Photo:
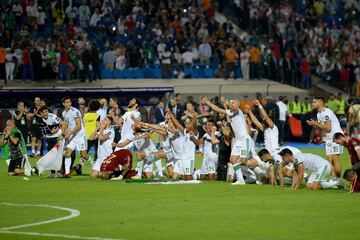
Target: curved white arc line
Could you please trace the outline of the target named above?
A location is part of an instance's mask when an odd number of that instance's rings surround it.
[[[36,236],[52,237],[57,238],[64,238],[73,239],[92,240],[124,240],[122,239],[105,238],[97,237],[85,237],[74,235],[55,234],[47,233],[28,232],[14,231],[0,230],[0,233],[7,234],[23,235]]]
[[[71,214],[70,215],[63,217],[53,219],[44,221],[27,224],[19,225],[10,227],[6,227],[0,228],[0,230],[9,230],[23,228],[40,225],[52,223],[66,220],[77,217],[81,214],[80,213],[78,210],[56,206],[39,204],[25,204],[7,203],[0,203],[0,205],[10,206],[14,206],[33,207],[37,207],[50,208],[62,210],[67,211]]]

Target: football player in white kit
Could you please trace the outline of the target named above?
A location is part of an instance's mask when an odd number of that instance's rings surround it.
[[[87,143],[84,125],[80,111],[72,106],[72,102],[70,97],[65,97],[61,100],[64,107],[64,111],[62,112],[62,116],[64,120],[67,124],[67,130],[64,134],[67,141],[65,155],[65,159],[64,163],[65,169],[65,174],[62,176],[66,178],[70,177],[71,159],[71,155],[74,150],[76,150],[80,152],[82,160],[88,160]],[[92,162],[88,162],[92,165]]]
[[[250,150],[251,146],[251,139],[248,133],[246,120],[244,115],[240,108],[240,104],[238,100],[224,101],[224,107],[230,109],[222,109],[208,101],[207,97],[204,97],[202,100],[204,104],[206,103],[210,108],[219,113],[226,114],[230,119],[231,126],[235,135],[234,140],[235,140],[232,146],[230,161],[233,167],[235,175],[237,180],[231,185],[244,185],[245,183],[241,169],[240,161],[241,162],[245,161],[250,158],[251,152]]]
[[[268,163],[269,165],[269,176],[270,184],[273,185],[277,185],[277,181],[278,182],[280,186],[291,184],[292,182],[293,175],[294,169],[292,164],[284,164],[280,155],[279,154],[280,151],[286,148],[290,150],[294,156],[301,152],[300,150],[294,147],[289,146],[285,146],[274,152],[269,152],[266,148],[262,149],[258,152],[258,155],[262,162]]]
[[[100,123],[96,131],[95,131],[91,134],[89,138],[90,140],[94,140],[98,139],[98,144],[97,155],[98,157],[95,163],[92,168],[92,170],[90,176],[92,178],[96,178],[99,172],[100,172],[100,168],[103,161],[105,159],[113,152],[112,144],[114,140],[115,136],[115,132],[111,126],[112,122],[112,118],[110,116],[106,116]]]
[[[158,150],[152,140],[149,133],[141,132],[135,132],[135,138],[136,138],[133,142],[134,146],[137,150],[137,157],[138,161],[143,161],[143,165],[139,166],[138,167],[137,171],[137,175],[132,177],[132,179],[141,179],[142,177],[142,173],[144,172],[146,178],[151,178],[154,176],[153,173],[153,164],[155,160],[155,153],[159,151]],[[161,170],[161,166],[160,164],[160,168]]]
[[[193,174],[195,159],[196,150],[196,146],[192,139],[193,138],[198,138],[198,132],[196,129],[197,123],[197,119],[195,118],[188,120],[185,127],[182,126],[172,113],[170,109],[167,109],[167,113],[168,113],[172,122],[178,131],[181,139],[182,135],[182,146],[181,161],[177,161],[180,163],[180,171],[182,180],[188,181],[193,179]],[[175,166],[174,169],[175,172]]]
[[[295,175],[293,179],[292,189],[296,190],[300,187],[302,180],[304,176],[304,170],[307,170],[309,172],[310,176],[307,182],[307,188],[315,190],[322,189],[330,188],[336,186],[339,188],[344,188],[344,185],[338,180],[334,180],[330,179],[326,182],[326,177],[330,176],[331,170],[331,166],[329,162],[317,155],[308,153],[298,153],[295,157],[290,149],[284,148],[279,154],[282,158],[285,164],[293,163],[295,171]]]
[[[325,107],[324,98],[322,97],[315,97],[312,102],[313,109],[317,111],[317,121],[312,119],[307,121],[307,124],[316,128],[326,133],[326,148],[325,146],[327,158],[333,167],[332,172],[332,176],[339,178],[341,177],[341,170],[340,156],[343,151],[343,147],[337,144],[333,140],[333,135],[338,132],[343,133],[338,119],[332,110]]]
[[[279,132],[277,127],[274,123],[272,119],[269,117],[261,104],[258,100],[254,100],[253,103],[259,108],[260,114],[263,120],[262,124],[255,116],[249,108],[248,110],[248,114],[250,118],[255,125],[259,130],[264,132],[264,138],[265,148],[272,153],[273,152],[275,152],[279,150]]]
[[[205,133],[200,139],[196,139],[193,135],[191,139],[196,145],[200,146],[203,144],[204,148],[203,153],[204,153],[204,157],[202,162],[202,166],[200,170],[200,180],[214,180],[216,177],[216,171],[218,159],[218,143],[220,142],[217,137],[220,137],[220,132],[218,132],[213,120],[209,119],[204,127]]]
[[[173,178],[174,172],[174,156],[170,141],[170,138],[172,138],[174,134],[171,132],[175,132],[176,130],[171,122],[169,114],[165,113],[165,121],[158,124],[140,123],[139,123],[142,129],[147,129],[153,131],[157,133],[161,136],[160,145],[161,143],[161,149],[155,153],[155,157],[158,158],[155,162],[155,166],[156,165],[158,169],[159,175],[163,175],[163,171],[158,168],[162,165],[161,161],[161,157],[166,159],[166,167],[168,174],[169,177]]]
[[[138,100],[134,98],[130,101],[128,105],[127,112],[120,118],[114,118],[114,122],[119,126],[121,126],[121,138],[118,143],[118,145],[114,144],[114,147],[116,147],[115,151],[126,148],[127,149],[133,148],[133,144],[131,144],[134,138],[134,122],[141,121],[141,114],[138,110],[140,104],[139,100]]]

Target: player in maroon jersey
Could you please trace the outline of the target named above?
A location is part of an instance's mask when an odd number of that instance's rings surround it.
[[[131,178],[132,172],[131,174],[132,164],[132,153],[127,149],[123,149],[114,152],[105,159],[103,161],[100,168],[100,172],[98,173],[98,177],[102,179],[106,179],[119,180],[129,178]]]
[[[333,141],[340,145],[341,145],[347,148],[351,159],[351,164],[353,165],[359,162],[360,162],[360,140],[356,138],[351,137],[343,134],[344,133],[336,132],[333,137]]]
[[[351,185],[350,186],[350,193],[355,192],[359,192],[360,190],[360,162],[355,164],[354,164],[351,169],[346,169],[344,173],[343,178],[349,181]]]

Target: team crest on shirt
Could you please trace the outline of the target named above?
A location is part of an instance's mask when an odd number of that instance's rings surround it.
[[[330,118],[327,114],[325,117],[325,121],[329,121],[330,119]]]

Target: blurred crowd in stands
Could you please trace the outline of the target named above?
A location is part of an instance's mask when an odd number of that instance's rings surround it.
[[[93,80],[104,78],[185,78],[207,77],[257,79],[266,78],[308,89],[315,77],[355,93],[360,76],[358,43],[360,38],[359,17],[360,3],[354,0],[342,1],[317,1],[235,0],[212,1],[208,0],[149,1],[141,0],[67,0],[59,1],[37,0],[11,0],[1,2],[0,33],[0,79],[12,80],[14,78],[36,81],[44,79],[57,79],[63,82],[70,79]],[[231,13],[235,22],[249,34],[240,39],[235,33],[233,24],[228,21],[220,24],[215,20],[215,15],[218,10],[231,20]]]

